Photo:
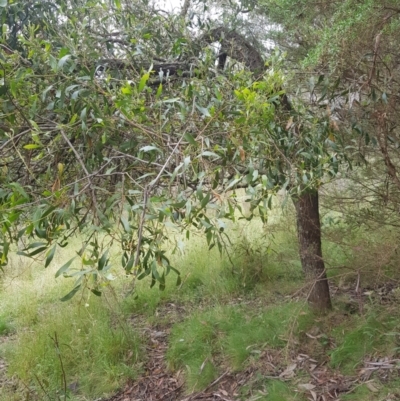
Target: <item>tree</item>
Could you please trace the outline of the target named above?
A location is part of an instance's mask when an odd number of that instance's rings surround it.
[[[56,274],[77,277],[74,289],[63,298],[68,300],[85,284],[98,296],[109,275],[109,248],[116,242],[122,249],[122,268],[139,279],[150,276],[153,285],[165,286],[165,276],[172,270],[179,274],[170,264],[165,249],[169,225],[185,230],[188,239],[191,225],[203,231],[210,248],[216,245],[223,251],[225,219],[235,219],[235,198],[227,193],[239,186],[246,187],[251,197],[251,211],[258,209],[261,219],[266,218],[272,195],[280,187],[288,190],[296,205],[301,261],[310,285],[309,301],[318,311],[330,308],[329,290],[321,250],[321,236],[318,209],[318,189],[327,175],[335,176],[343,154],[338,133],[328,110],[312,107],[300,97],[289,100],[282,88],[285,84],[281,55],[276,53],[265,70],[260,45],[251,44],[244,34],[225,26],[210,27],[200,21],[201,32],[190,31],[181,16],[166,13],[143,4],[117,0],[106,2],[75,0],[54,3],[49,14],[46,2],[28,3],[37,10],[43,5],[38,26],[34,21],[21,23],[10,17],[21,2],[3,8],[3,20],[10,21],[9,30],[16,33],[17,43],[4,41],[8,53],[2,55],[3,105],[0,141],[2,184],[0,194],[1,228],[1,264],[5,267],[11,243],[23,243],[19,253],[32,258],[45,253],[45,268],[50,264],[58,247],[66,246],[70,237],[80,230],[86,240],[77,254],[83,268],[71,271],[72,259],[63,265]]]

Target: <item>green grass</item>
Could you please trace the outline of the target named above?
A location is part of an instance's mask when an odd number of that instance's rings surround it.
[[[254,296],[271,294],[276,295],[286,295],[294,291],[302,284],[303,276],[298,257],[298,249],[293,224],[288,223],[288,218],[284,217],[280,226],[276,223],[264,226],[258,221],[248,223],[243,221],[228,226],[232,244],[222,256],[216,248],[209,251],[204,237],[193,236],[189,242],[184,242],[185,251],[183,255],[171,255],[171,264],[181,272],[182,283],[176,287],[176,275],[172,272],[168,277],[165,291],[160,291],[155,287],[149,290],[149,280],[136,281],[136,300],[132,297],[124,301],[124,308],[126,312],[143,313],[151,317],[158,307],[169,302],[173,302],[188,305],[198,305],[218,303],[224,303],[233,297],[242,296]],[[277,288],[276,282],[280,283]]]
[[[265,398],[265,401],[289,401],[297,399],[300,399],[294,391],[290,389],[290,387],[285,383],[278,380],[273,381],[268,381],[267,386],[268,390],[268,394]]]
[[[286,346],[289,337],[297,332],[297,319],[303,307],[294,302],[265,308],[254,306],[218,306],[204,312],[196,313],[182,322],[175,325],[172,329],[167,359],[171,369],[183,368],[186,373],[186,385],[188,391],[198,390],[203,388],[213,380],[218,373],[217,367],[222,359],[233,371],[241,370],[252,357],[256,358],[265,347],[274,348],[282,348]],[[204,369],[205,364],[209,365],[209,369]]]
[[[366,401],[371,400],[375,400],[377,395],[376,393],[371,394],[371,392],[365,384],[364,384],[360,386],[359,386],[352,392],[343,396],[342,399],[344,401],[357,401],[361,400]]]
[[[0,336],[6,335],[11,332],[11,328],[9,323],[8,322],[8,318],[7,320],[4,316],[0,316]]]
[[[231,223],[226,227],[232,238],[232,246],[221,256],[215,248],[209,251],[204,237],[192,235],[190,242],[183,242],[184,253],[170,255],[171,263],[181,272],[182,282],[176,287],[176,275],[169,274],[165,291],[150,289],[148,279],[136,282],[136,297],[113,297],[114,292],[107,287],[101,299],[88,292],[78,293],[70,302],[62,303],[58,300],[71,289],[72,282],[63,278],[54,279],[55,270],[72,256],[73,246],[61,251],[47,270],[25,259],[13,258],[2,280],[0,295],[0,336],[12,335],[0,348],[0,355],[6,358],[10,366],[8,374],[18,379],[18,391],[4,389],[0,401],[23,401],[26,389],[31,389],[30,400],[35,401],[46,399],[48,393],[55,401],[63,392],[62,361],[67,384],[77,389],[69,394],[71,401],[84,401],[102,396],[122,386],[128,378],[136,378],[145,364],[144,343],[136,327],[126,323],[133,313],[142,326],[163,325],[171,328],[167,358],[169,369],[184,371],[186,392],[203,389],[226,370],[239,371],[262,361],[259,356],[264,349],[279,349],[283,360],[276,363],[283,368],[290,362],[292,352],[303,352],[344,374],[354,375],[365,358],[371,356],[398,356],[399,315],[396,309],[379,305],[379,297],[373,294],[363,305],[363,315],[351,291],[334,298],[334,312],[325,316],[314,316],[308,310],[302,297],[303,276],[299,260],[293,210],[289,207],[285,212],[280,211],[266,226],[259,221]],[[336,285],[354,289],[359,275],[363,287],[398,278],[397,233],[384,227],[371,231],[361,227],[354,229],[337,213],[330,216],[327,212],[323,219],[323,248],[329,276]],[[260,401],[302,400],[303,395],[295,391],[297,383],[286,383],[261,377],[240,390],[244,400],[260,388]],[[120,269],[112,271],[116,279],[112,284],[116,294],[124,293],[127,281]],[[364,399],[365,388],[361,386],[342,399]],[[118,252],[113,250],[112,258],[119,261]],[[391,386],[382,384],[382,395]],[[391,294],[398,300],[400,291]],[[311,339],[306,333],[318,336]],[[356,306],[349,312],[348,306]]]
[[[9,273],[3,278],[2,289],[0,296],[0,314],[4,327],[12,327],[15,335],[1,346],[1,352],[9,363],[8,374],[18,379],[23,387],[34,389],[39,400],[50,396],[56,399],[64,390],[64,373],[66,385],[76,388],[77,393],[84,397],[95,397],[114,391],[130,377],[135,378],[141,369],[138,360],[141,354],[141,339],[134,329],[125,323],[115,299],[107,289],[102,297],[97,297],[90,293],[83,292],[68,302],[63,303],[58,300],[70,290],[71,282],[62,278],[55,280],[54,273],[63,261],[71,256],[61,252],[54,266],[45,271],[40,265],[32,264],[18,258],[14,258]]]
[[[121,383],[121,377],[134,377],[138,373],[135,367],[139,351],[139,344],[138,337],[127,327],[117,326],[113,328],[110,320],[110,316],[99,300],[92,299],[89,307],[77,305],[58,306],[52,310],[46,310],[36,323],[23,331],[5,353],[6,358],[11,361],[9,368],[10,374],[16,374],[25,384],[40,380],[50,395],[62,391],[63,384],[63,377],[62,362],[68,386],[75,382],[81,393],[87,396],[98,396],[116,389]]]
[[[333,368],[339,368],[345,374],[354,374],[356,369],[363,361],[367,356],[382,355],[391,357],[398,353],[398,346],[396,343],[400,329],[399,316],[397,312],[377,307],[370,310],[366,315],[361,317],[355,316],[343,324],[333,331],[338,346],[330,354],[331,359],[330,363]]]

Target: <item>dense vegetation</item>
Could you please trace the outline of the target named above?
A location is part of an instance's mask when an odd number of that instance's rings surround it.
[[[22,332],[31,325],[42,326],[60,355],[59,333],[63,318],[80,322],[93,347],[89,352],[96,366],[107,366],[107,382],[122,385],[118,378],[140,375],[140,335],[129,326],[116,324],[134,310],[155,310],[162,302],[177,299],[190,305],[204,289],[207,295],[221,293],[204,304],[221,303],[221,309],[197,311],[191,318],[172,329],[171,340],[176,342],[167,353],[171,370],[188,367],[186,390],[205,388],[216,376],[219,367],[212,360],[215,353],[227,354],[232,369],[241,369],[250,356],[249,346],[262,344],[266,334],[256,327],[268,327],[271,348],[284,348],[289,335],[301,342],[301,336],[317,318],[311,313],[337,313],[330,286],[339,292],[349,276],[354,279],[361,322],[354,322],[354,332],[335,341],[343,345],[329,350],[332,368],[344,365],[350,372],[371,349],[395,350],[397,342],[381,348],[383,332],[396,333],[396,321],[375,306],[365,311],[362,286],[366,287],[364,267],[382,285],[384,275],[396,282],[396,239],[400,223],[399,178],[400,9],[396,0],[345,0],[341,1],[271,0],[232,2],[185,1],[178,11],[163,10],[159,4],[145,1],[111,0],[1,1],[2,35],[0,41],[0,263],[6,284],[24,258],[39,266],[52,269],[56,277],[74,278],[46,295],[45,305],[57,297],[70,303],[51,312],[64,316],[49,329],[33,311],[40,304],[20,302],[17,307],[34,309],[15,317],[15,328]],[[257,296],[257,281],[265,286],[262,298],[272,296],[269,284],[293,280],[294,286],[283,290],[284,296],[298,292],[311,308],[277,301],[276,310],[226,307],[228,297]],[[204,275],[183,265],[179,255],[199,240],[203,236],[208,250],[201,248],[201,255],[223,255],[218,263],[216,256],[206,256],[219,273],[204,281]],[[35,373],[38,387],[45,390],[50,367],[60,362],[55,381],[63,377],[61,388],[52,384],[44,392],[51,399],[54,390],[67,396],[66,369],[78,376],[76,359],[63,369],[63,358],[54,356]],[[269,224],[286,224],[290,228],[284,240],[275,242],[272,235],[234,234],[249,221],[262,234]],[[89,293],[99,297],[93,310],[88,309],[92,327],[78,311]],[[23,355],[14,354],[13,370],[28,388],[33,377],[21,374]],[[176,341],[186,332],[193,332],[194,341],[202,349],[189,351]],[[94,395],[101,387],[96,380],[84,378],[85,394]],[[142,285],[156,286],[167,295],[146,295]],[[84,347],[71,332],[66,340],[72,349]],[[118,314],[114,311],[121,295],[130,294]],[[9,318],[0,318],[0,331],[9,332]],[[110,285],[121,274],[128,278],[128,284]],[[290,241],[290,264],[284,256],[286,241]],[[364,351],[354,350],[358,337],[363,339]],[[109,353],[98,353],[103,340]],[[318,330],[331,331],[326,320]],[[242,333],[235,331],[238,324],[245,320]],[[273,267],[258,262],[271,258]],[[197,378],[198,365],[206,376]],[[4,315],[11,311],[4,300]],[[277,316],[282,316],[282,325],[276,325]],[[284,220],[277,208],[284,210]]]

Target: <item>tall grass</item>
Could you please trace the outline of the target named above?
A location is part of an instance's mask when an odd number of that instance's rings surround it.
[[[2,347],[6,359],[9,363],[8,375],[12,375],[20,381],[23,387],[35,389],[39,399],[64,397],[65,386],[69,394],[78,393],[89,398],[111,392],[123,384],[127,377],[135,377],[139,371],[137,363],[140,353],[140,339],[130,326],[124,323],[119,308],[112,295],[107,289],[100,299],[90,293],[84,292],[64,304],[58,300],[69,291],[71,283],[63,278],[54,279],[54,274],[58,267],[70,256],[66,250],[58,255],[53,268],[44,269],[39,265],[17,257],[13,258],[2,283],[2,290],[0,294],[0,315],[6,326],[14,335]]]
[[[231,240],[226,242],[226,248],[221,256],[216,247],[209,251],[205,238],[201,234],[197,236],[192,235],[190,241],[184,243],[184,253],[171,255],[171,262],[181,273],[182,283],[177,287],[175,283],[177,277],[173,274],[167,277],[167,283],[165,291],[160,291],[156,288],[149,290],[149,280],[136,281],[136,289],[137,299],[128,299],[124,304],[127,311],[144,313],[151,316],[159,306],[171,302],[178,302],[182,304],[198,306],[204,304],[223,303],[227,302],[234,296],[254,296],[270,293],[288,294],[299,286],[303,279],[303,275],[298,256],[298,251],[295,228],[290,215],[281,215],[279,224],[276,217],[271,224],[263,225],[259,219],[249,222],[243,220],[236,223],[227,224],[227,232]],[[280,283],[277,288],[276,282]]]
[[[106,287],[103,296],[99,298],[88,292],[79,293],[70,301],[62,303],[58,300],[71,289],[71,282],[63,278],[55,279],[54,274],[58,267],[71,258],[73,246],[61,250],[47,271],[37,263],[14,256],[2,279],[0,297],[0,336],[11,337],[0,348],[0,353],[9,363],[8,375],[16,377],[23,391],[19,396],[3,392],[0,401],[23,400],[27,391],[31,400],[61,399],[66,385],[71,400],[88,400],[112,392],[128,379],[138,376],[145,360],[141,338],[136,328],[125,323],[133,312],[145,325],[165,324],[172,328],[167,358],[170,369],[182,369],[185,373],[187,391],[204,388],[225,369],[240,370],[257,359],[264,347],[284,349],[290,344],[301,344],[307,331],[317,326],[326,337],[326,343],[318,347],[319,353],[326,353],[332,343],[337,344],[328,357],[332,368],[351,374],[364,358],[377,352],[393,356],[397,351],[396,334],[399,330],[394,313],[381,309],[372,302],[364,306],[364,316],[358,309],[335,329],[329,321],[333,317],[319,317],[319,322],[306,310],[304,301],[292,301],[290,296],[302,289],[303,276],[299,259],[293,208],[289,207],[284,211],[278,210],[265,226],[258,219],[249,223],[245,220],[226,224],[232,243],[221,256],[215,248],[209,251],[203,236],[193,233],[189,242],[184,243],[182,254],[169,255],[172,263],[181,273],[182,282],[177,287],[175,274],[168,275],[166,290],[150,289],[148,280],[136,281],[136,297],[113,296],[124,292],[126,279],[120,270],[115,270],[114,291]],[[329,278],[338,285],[352,288],[359,279],[363,287],[391,278],[398,278],[397,233],[380,226],[373,233],[362,227],[356,230],[346,222],[342,214],[323,211],[323,247]],[[270,400],[291,399],[290,386],[268,383],[269,393],[261,399]],[[335,312],[345,317],[346,300],[334,298]],[[175,315],[171,315],[172,305],[181,307]],[[119,261],[118,249],[112,257]]]

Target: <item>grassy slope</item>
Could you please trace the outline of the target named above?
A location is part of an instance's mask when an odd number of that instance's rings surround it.
[[[144,340],[140,330],[143,325],[172,325],[167,359],[170,370],[181,369],[185,372],[186,392],[204,388],[224,370],[239,371],[257,362],[263,350],[274,349],[280,352],[282,368],[288,365],[292,356],[302,352],[328,364],[329,368],[345,374],[354,374],[366,356],[396,356],[398,352],[399,313],[394,304],[400,292],[390,291],[391,301],[383,305],[375,291],[371,290],[358,298],[351,295],[359,277],[363,287],[397,278],[396,235],[386,229],[377,229],[374,234],[361,228],[351,230],[335,215],[324,216],[324,250],[330,277],[336,286],[335,311],[324,317],[312,316],[305,305],[293,220],[289,213],[265,228],[259,222],[241,223],[230,228],[236,240],[230,254],[234,267],[226,255],[221,259],[216,251],[207,251],[202,240],[191,240],[184,256],[172,256],[175,265],[182,273],[183,282],[177,289],[172,276],[165,292],[149,289],[146,282],[137,283],[138,300],[116,298],[111,288],[100,298],[84,293],[67,303],[61,303],[57,300],[69,290],[71,283],[63,278],[55,280],[54,273],[63,262],[71,257],[66,250],[59,254],[48,270],[15,257],[3,280],[0,296],[0,335],[12,337],[0,346],[0,353],[9,363],[8,375],[14,376],[18,391],[6,386],[0,397],[0,401],[23,400],[28,391],[31,400],[49,398],[56,400],[63,391],[63,369],[72,400],[90,400],[115,390],[129,378],[134,378],[140,373],[145,355],[143,351]],[[260,398],[269,401],[301,399],[301,394],[294,392],[297,382],[267,381],[261,377],[243,389],[243,400],[250,391],[260,390]],[[390,381],[379,386],[377,395],[363,385],[341,399],[378,399],[392,390],[397,382]],[[172,302],[181,306],[185,313],[172,322],[160,313],[165,305]],[[141,325],[133,327],[125,322],[133,314],[138,317]],[[119,292],[125,281],[121,276],[114,283],[115,294]]]

